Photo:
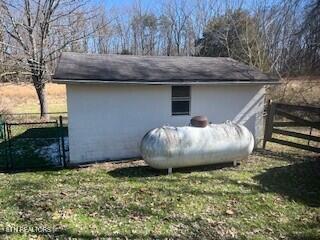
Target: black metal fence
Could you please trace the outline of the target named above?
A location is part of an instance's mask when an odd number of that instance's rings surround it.
[[[67,124],[61,115],[58,119],[49,121],[28,121],[24,122],[20,121],[4,121],[0,122],[0,170],[4,171],[11,170],[19,170],[45,168],[60,167],[64,166],[68,164],[68,137]]]
[[[0,119],[4,120],[8,122],[37,122],[41,118],[41,114],[39,113],[12,113],[8,114],[2,114],[0,115]],[[67,119],[67,112],[49,112],[51,113],[47,113],[48,117],[50,120],[51,121],[59,120],[60,116],[61,116],[65,119]]]

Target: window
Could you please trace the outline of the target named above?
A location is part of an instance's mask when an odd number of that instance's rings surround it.
[[[189,115],[190,113],[190,86],[172,86],[172,115]]]

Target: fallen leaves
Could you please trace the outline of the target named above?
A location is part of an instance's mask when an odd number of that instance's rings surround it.
[[[60,195],[65,196],[67,196],[67,193],[65,192],[60,192]]]
[[[72,209],[60,209],[62,210],[55,211],[52,215],[52,219],[55,220],[59,220],[68,219],[72,217],[73,215],[74,214]]]
[[[229,215],[234,215],[236,213],[232,210],[228,209],[227,211],[226,209],[226,214]]]

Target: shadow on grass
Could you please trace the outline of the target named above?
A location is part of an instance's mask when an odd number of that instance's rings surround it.
[[[101,234],[97,235],[91,234],[78,234],[74,233],[71,231],[63,231],[59,233],[54,236],[59,238],[57,239],[82,239],[86,240],[97,239],[179,239],[178,236],[170,235],[154,235],[150,234],[148,235],[134,234],[132,233],[127,235],[121,234]]]
[[[73,232],[68,229],[54,235],[56,237],[64,239],[101,239],[99,238],[108,239],[178,239],[198,239],[227,240],[233,240],[238,239],[234,235],[225,224],[213,223],[207,221],[200,218],[189,219],[183,218],[176,218],[174,219],[166,219],[163,221],[170,221],[174,225],[178,227],[179,229],[176,234],[154,234],[151,232],[147,234],[137,234],[133,233],[125,234],[101,234],[97,235],[91,234],[78,234]]]
[[[52,197],[45,195],[41,195],[36,201],[32,198],[23,195],[15,197],[9,204],[14,206],[19,209],[19,213],[22,213],[19,220],[12,225],[17,226],[27,226],[31,229],[41,226],[46,226],[46,229],[53,229],[53,225],[58,227],[47,234],[45,233],[36,233],[32,235],[47,237],[49,239],[110,239],[200,239],[236,239],[230,231],[227,224],[213,221],[197,216],[189,216],[173,214],[167,214],[174,211],[175,205],[171,201],[165,202],[165,205],[155,205],[155,209],[150,208],[149,206],[138,203],[123,203],[119,202],[115,199],[108,201],[104,197],[99,204],[98,216],[95,216],[94,223],[99,225],[101,218],[106,218],[107,215],[110,220],[112,218],[120,220],[128,217],[131,221],[121,225],[117,232],[105,232],[100,230],[99,232],[90,232],[89,222],[82,230],[79,226],[70,228],[66,225],[61,224],[60,220],[52,220],[51,213],[61,209],[62,202],[56,204],[52,204]],[[174,232],[168,234],[154,233],[152,227],[149,232],[135,233],[131,232],[132,224],[136,224],[140,225],[145,219],[149,219],[151,217],[156,217],[169,224],[175,228]],[[91,212],[96,212],[95,203],[91,202],[86,205],[85,210],[85,214],[88,218]],[[16,235],[19,233],[9,232],[0,229],[0,236],[6,237]],[[168,212],[165,214],[156,210],[161,206]],[[117,207],[110,208],[103,203],[108,202]],[[43,188],[44,187],[35,185],[35,187]]]
[[[154,239],[198,239],[229,240],[233,240],[238,239],[232,236],[227,231],[226,236],[220,236],[222,235],[219,230],[219,225],[213,226],[208,223],[201,221],[202,227],[198,227],[198,221],[184,221],[179,223],[184,225],[186,228],[184,233],[172,234],[155,234],[151,233],[147,234],[140,234],[132,233],[124,234],[114,233],[106,234],[100,233],[96,234],[92,233],[78,233],[74,231],[68,229],[62,230],[58,230],[55,232],[45,233],[33,233],[31,232],[33,236],[44,237],[50,239],[85,239],[83,240],[92,239]],[[12,232],[0,231],[0,236],[7,237],[17,235],[17,233]]]
[[[295,201],[300,202],[312,207],[320,207],[320,160],[314,160],[312,161],[306,161],[298,163],[295,163],[291,165],[272,168],[267,170],[263,173],[254,177],[262,186],[265,189],[270,192],[274,192]]]
[[[294,240],[319,240],[319,238],[320,237],[311,235],[303,234],[296,234],[294,235],[289,235],[289,239]]]
[[[157,235],[150,234],[146,235],[136,234],[132,233],[128,234],[107,234],[99,233],[95,234],[91,233],[78,233],[68,229],[63,229],[47,227],[45,231],[41,232],[34,231],[40,226],[32,225],[28,225],[29,228],[27,233],[34,235],[32,236],[37,236],[41,238],[50,239],[85,239],[83,240],[92,239],[179,239],[178,236],[161,234]],[[12,237],[16,235],[22,234],[13,228],[4,229],[0,229],[0,237],[2,240],[1,236],[5,238]]]
[[[264,149],[257,149],[253,152],[258,156],[260,156],[272,158],[272,159],[282,161],[293,163],[304,161],[308,161],[315,160],[317,157],[314,155],[306,155],[304,151],[302,154],[298,154],[297,152],[291,152],[279,151],[275,151]]]
[[[158,176],[167,175],[168,173],[166,169],[161,169],[161,170],[150,168],[152,167],[146,166],[134,166],[136,167],[132,167],[118,168],[109,172],[109,174],[113,177],[121,178],[128,177],[154,177]],[[202,172],[216,170],[225,168],[233,166],[231,162],[226,164],[216,164],[212,165],[198,166],[182,168],[173,169],[173,172],[184,173],[198,172]]]
[[[49,175],[51,173],[55,175],[57,175],[54,173],[57,173],[62,170],[67,169],[61,166],[53,166],[49,165],[47,166],[29,166],[24,168],[18,169],[0,169],[0,173],[8,174],[9,175],[13,174],[26,173],[34,173],[38,172],[42,173],[45,172]]]
[[[308,231],[303,231],[292,232],[287,235],[288,239],[293,240],[319,240],[320,238],[319,226],[320,224],[320,217],[312,217],[307,223],[303,221],[302,221],[297,225],[297,229],[304,229]]]

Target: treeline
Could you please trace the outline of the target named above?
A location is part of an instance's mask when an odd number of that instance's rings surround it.
[[[320,74],[320,0],[258,1],[219,1],[213,0],[173,1],[160,1],[155,7],[144,8],[139,2],[126,8],[115,9],[110,12],[102,11],[98,24],[106,24],[106,27],[98,30],[91,39],[83,41],[84,46],[71,47],[70,51],[78,51],[100,53],[108,53],[142,55],[158,55],[213,56],[232,57],[267,72],[271,71],[283,75]]]
[[[28,18],[36,17],[36,9],[42,5],[54,4],[57,0],[21,1],[1,1],[2,14],[1,21],[0,38],[2,69],[2,78],[18,71],[27,75],[29,71],[29,64],[23,61],[23,52],[28,45],[37,45],[38,30],[47,32],[47,43],[33,47],[38,49],[44,47],[46,52],[52,50],[48,64],[62,51],[70,51],[109,54],[158,55],[211,56],[231,57],[257,67],[266,72],[274,72],[283,75],[320,74],[320,0],[257,1],[179,0],[170,0],[150,1],[149,5],[137,1],[130,5],[114,7],[102,4],[95,6],[82,1],[61,1],[56,19],[48,24],[48,29],[37,29],[36,25],[24,30],[19,26],[15,27],[10,21],[11,17],[17,25],[27,25]],[[21,45],[20,40],[8,31],[18,32],[26,46]],[[52,72],[52,66],[44,66],[47,71]],[[35,38],[29,43],[22,38]],[[21,62],[17,66],[15,58],[20,58]],[[30,15],[25,11],[30,8]],[[24,64],[23,70],[18,68]]]
[[[0,79],[4,81],[11,80],[18,81],[29,79],[33,82],[38,94],[40,102],[44,98],[43,91],[46,81],[50,79],[60,52],[67,51],[109,54],[157,55],[174,56],[172,55],[190,56],[231,57],[267,72],[271,72],[283,76],[314,75],[320,74],[320,0],[183,0],[136,1],[131,4],[112,6],[105,1],[98,5],[96,1],[76,0],[0,0]]]

